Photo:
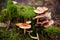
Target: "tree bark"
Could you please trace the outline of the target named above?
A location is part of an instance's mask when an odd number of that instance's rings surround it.
[[[60,20],[59,22],[60,18],[60,0],[46,0],[48,1],[45,0],[45,6],[47,6],[52,13],[52,20],[53,18],[55,22],[55,26],[58,26],[59,28],[60,24]]]

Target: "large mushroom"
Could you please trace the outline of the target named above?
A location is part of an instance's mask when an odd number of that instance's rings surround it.
[[[23,24],[19,26],[21,27],[19,28],[24,29],[24,34],[26,34],[26,29],[30,29],[31,27],[31,25],[24,23]]]
[[[24,35],[26,33],[26,29],[32,28],[30,27],[32,26],[26,23],[16,23],[15,25],[22,29],[24,29]]]

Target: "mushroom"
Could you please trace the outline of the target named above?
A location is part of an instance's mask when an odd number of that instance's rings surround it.
[[[46,12],[46,13],[39,15],[38,15],[32,19],[37,19],[42,17],[46,17],[50,19],[51,19],[51,12]]]
[[[43,17],[44,16],[39,16],[41,15],[34,17],[33,20],[36,19]]]
[[[48,28],[49,27],[53,24],[55,23],[53,22],[55,21],[51,20],[49,22],[44,25],[44,27]]]
[[[31,27],[31,25],[24,23],[19,27],[22,29],[24,29],[24,35],[26,33],[26,29],[30,29]]]
[[[37,24],[41,24],[41,25],[50,21],[46,20],[45,21],[39,22],[37,22]]]
[[[15,4],[17,4],[17,2],[15,1],[11,1]]]
[[[26,21],[27,24],[30,24],[32,22],[30,21]]]
[[[49,17],[47,18],[51,19],[51,12],[46,12],[44,16]]]
[[[46,7],[37,7],[37,9],[33,11],[36,12],[34,13],[41,14],[48,10],[48,8]]]
[[[41,39],[39,39],[39,35],[40,34],[36,33],[36,37],[33,36],[29,33],[31,32],[28,33],[31,38],[39,40]]]
[[[14,25],[19,26],[20,26],[24,23],[17,23]]]

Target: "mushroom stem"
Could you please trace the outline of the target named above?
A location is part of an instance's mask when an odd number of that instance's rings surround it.
[[[39,40],[39,36],[37,32],[37,39]]]
[[[39,40],[39,37],[38,33],[36,33],[37,37],[32,36],[30,33],[31,32],[28,33],[31,38]]]
[[[26,29],[24,29],[24,34],[26,34]]]

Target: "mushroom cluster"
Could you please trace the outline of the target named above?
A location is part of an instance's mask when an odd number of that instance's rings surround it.
[[[48,8],[46,7],[37,7],[37,9],[33,11],[37,14],[36,15],[33,19],[37,19],[36,25],[40,24],[40,25],[44,27],[48,27],[52,25],[54,22],[51,17],[51,12],[48,12]]]

